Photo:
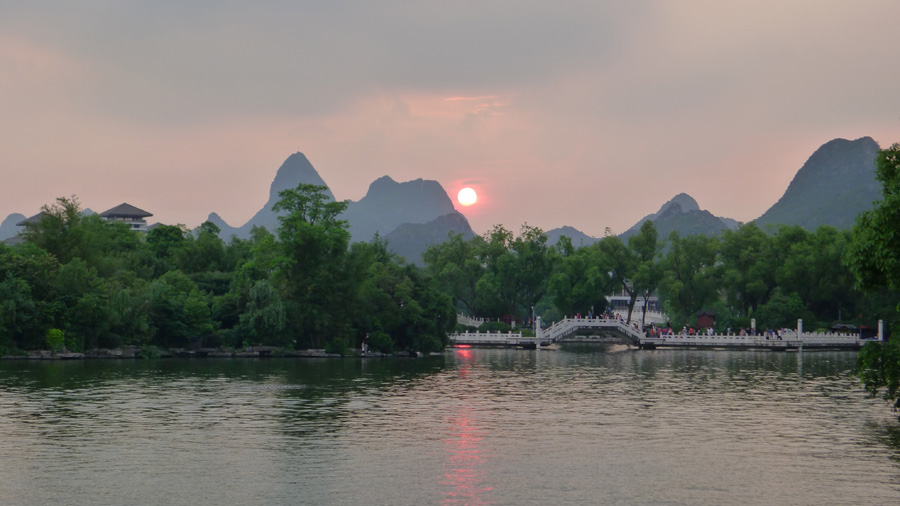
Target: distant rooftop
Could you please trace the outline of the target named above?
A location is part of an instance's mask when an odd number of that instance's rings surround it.
[[[36,224],[40,222],[46,214],[45,212],[41,211],[41,212],[17,223],[16,222],[16,226],[23,227],[30,223],[32,224]]]
[[[123,203],[100,214],[100,216],[104,218],[144,218],[152,216],[152,214],[136,207],[126,203]]]
[[[24,240],[21,235],[17,235],[10,238],[4,240],[0,242],[8,246],[14,246],[20,244],[24,242]]]

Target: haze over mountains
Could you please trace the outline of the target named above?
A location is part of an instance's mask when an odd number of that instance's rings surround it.
[[[837,139],[828,142],[815,151],[797,173],[782,197],[755,222],[765,229],[779,224],[798,225],[810,231],[821,225],[830,225],[842,229],[851,228],[859,212],[869,209],[880,196],[880,185],[875,178],[875,158],[880,147],[872,138],[865,137],[853,141]],[[341,218],[347,220],[353,241],[369,241],[377,234],[388,241],[389,248],[414,263],[421,263],[421,255],[429,245],[445,240],[451,231],[469,238],[475,235],[465,217],[455,210],[453,203],[439,182],[420,179],[400,183],[384,175],[372,182],[365,196],[356,202],[350,201]],[[705,210],[687,193],[680,193],[662,205],[657,212],[646,216],[620,235],[624,239],[637,232],[645,220],[653,220],[661,239],[676,231],[683,236],[698,234],[715,235],[739,225],[736,220],[716,216]],[[281,191],[294,188],[300,183],[328,186],[303,153],[295,153],[287,158],[278,170],[270,187],[268,200],[248,222],[238,227],[229,226],[215,211],[207,219],[220,227],[222,237],[248,238],[254,226],[264,227],[274,232],[278,226],[277,214],[272,209]],[[567,226],[546,231],[552,245],[563,235],[569,236],[575,246],[584,246],[600,240]],[[13,213],[0,224],[0,240],[14,236],[18,231],[15,225],[26,216]],[[752,198],[740,193],[740,189],[731,189],[737,198]],[[327,189],[328,198],[336,197]]]

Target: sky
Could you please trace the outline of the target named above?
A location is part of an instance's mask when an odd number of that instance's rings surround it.
[[[457,206],[479,234],[499,223],[516,232],[523,223],[547,230],[569,224],[592,236],[621,232],[680,192],[690,193],[704,210],[746,222],[756,218],[779,199],[796,172],[817,148],[831,139],[871,136],[884,148],[900,140],[900,2],[868,0],[644,1],[560,0],[556,1],[262,0],[254,1],[0,0],[0,220],[11,213],[34,214],[58,197],[76,195],[84,207],[100,212],[126,201],[155,215],[149,220],[198,226],[214,211],[235,227],[244,224],[265,202],[276,170],[292,152],[303,152],[339,199],[359,200],[377,177],[437,180],[453,198],[461,187],[472,186],[480,198],[474,206]]]

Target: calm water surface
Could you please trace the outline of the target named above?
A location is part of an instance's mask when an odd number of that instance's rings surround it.
[[[868,399],[851,373],[854,352],[650,351],[574,346],[555,351],[465,349],[426,359],[313,360],[271,359],[50,362],[0,362],[0,505],[281,505],[294,504],[477,505],[486,504],[723,505],[778,504],[795,505],[900,504],[900,422],[881,399]]]

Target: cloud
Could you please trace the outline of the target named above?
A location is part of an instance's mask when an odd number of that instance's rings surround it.
[[[884,145],[900,139],[900,68],[892,64],[900,36],[895,27],[900,5],[890,1],[619,2],[559,1],[364,2],[345,0],[326,2],[161,2],[96,0],[83,2],[5,2],[0,24],[0,162],[6,168],[0,193],[0,214],[32,210],[60,195],[78,193],[86,203],[107,193],[121,196],[138,188],[161,218],[196,225],[213,209],[237,224],[262,204],[274,171],[290,153],[303,150],[340,198],[360,198],[372,180],[386,174],[400,180],[423,177],[451,185],[461,181],[481,181],[479,215],[470,217],[478,230],[500,222],[516,228],[523,221],[547,228],[569,224],[599,236],[606,225],[621,231],[682,190],[716,213],[749,221],[771,205],[809,154],[833,137],[873,136]]]

